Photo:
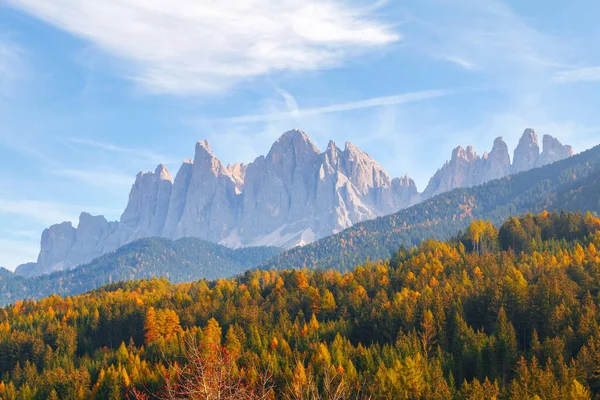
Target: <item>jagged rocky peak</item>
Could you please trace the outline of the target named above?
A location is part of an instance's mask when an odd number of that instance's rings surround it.
[[[543,150],[539,157],[535,166],[539,167],[553,163],[569,157],[574,155],[574,149],[569,145],[564,145],[557,139],[550,135],[544,135],[542,140],[543,146]]]
[[[249,236],[261,237],[287,225],[297,224],[294,229],[301,230],[309,224],[308,219],[314,212],[316,185],[321,159],[321,154],[305,133],[297,129],[284,132],[273,144],[266,157],[259,157],[248,166],[245,179],[241,215],[240,230]],[[279,238],[280,234],[273,236]]]
[[[39,266],[38,270],[38,274],[50,273],[55,270],[64,269],[68,254],[75,242],[76,238],[76,228],[73,227],[71,222],[68,221],[53,225],[43,231],[41,238],[41,250],[38,256],[37,265]]]
[[[403,177],[397,178],[392,179],[392,189],[395,191],[403,189],[408,189],[416,194],[417,194],[417,185],[413,179],[407,174],[406,173]]]
[[[414,188],[416,192],[416,185],[413,179],[408,176],[410,175],[406,174],[403,177],[395,178],[392,181],[393,185],[395,185],[399,187],[407,187]]]
[[[407,207],[411,205],[417,200],[418,192],[416,184],[413,179],[411,179],[407,174],[400,178],[396,178],[392,179],[391,183],[392,191],[394,199],[394,207],[399,210],[403,208]]]
[[[238,191],[236,182],[231,173],[213,153],[208,141],[203,140],[196,143],[194,160],[190,168],[186,166],[176,190],[172,190],[163,236],[168,232],[170,238],[195,237],[215,242],[219,241],[223,236],[234,224],[237,215]],[[176,181],[180,179],[178,174]]]
[[[230,173],[227,169],[214,154],[211,149],[210,143],[206,140],[201,140],[196,143],[194,160],[193,163],[193,170],[197,171],[201,170],[204,173],[211,173],[216,176],[224,174],[226,175],[230,175]]]
[[[196,146],[196,150],[197,152],[198,148],[202,148],[206,150],[207,152],[212,153],[210,143],[208,142],[209,141],[205,139],[197,142]]]
[[[173,182],[173,179],[170,173],[164,164],[159,164],[156,169],[154,173],[154,177],[159,180],[163,180]]]
[[[247,169],[247,164],[243,163],[236,163],[232,165],[227,165],[226,169],[229,173],[235,182],[236,187],[239,193],[243,190],[245,177]]]
[[[236,163],[232,165],[227,165],[227,169],[231,174],[237,178],[238,178],[243,181],[247,168],[247,164],[243,163]]]
[[[326,158],[329,162],[335,162],[335,163],[339,162],[341,155],[342,151],[341,150],[336,144],[333,140],[330,140],[324,153],[323,153]]]
[[[482,162],[480,174],[480,179],[481,183],[500,178],[509,174],[511,167],[510,158],[507,145],[504,141],[502,137],[497,137],[494,141],[493,148],[489,153],[485,153],[482,158]]]
[[[471,145],[465,148],[458,146],[452,150],[451,159],[444,164],[433,176],[422,194],[423,199],[429,198],[441,193],[460,187],[472,186],[476,175],[476,164],[480,159]]]
[[[506,143],[503,139],[504,138],[500,136],[495,139],[494,142],[490,155],[493,154],[497,154],[498,158],[502,159],[504,162],[509,161],[506,163],[510,164],[510,158],[508,150],[508,147]]]
[[[463,147],[459,146],[454,149],[450,160],[445,163],[443,167],[436,172],[429,182],[421,197],[426,199],[438,194],[457,188],[474,186],[506,175],[510,172],[510,158],[508,152],[508,147],[501,137],[497,137],[494,141],[492,149],[489,153],[485,152],[480,158],[472,146]]]
[[[332,139],[328,143],[326,150],[322,154],[322,163],[319,174],[319,179],[324,179],[325,174],[333,175],[340,170],[344,166],[341,165],[343,152],[336,144]]]
[[[196,143],[195,150],[194,158],[192,163],[195,168],[203,168],[208,166],[216,171],[219,167],[223,167],[219,169],[227,170],[218,159],[212,151],[210,143],[206,140],[201,140]]]
[[[284,133],[275,141],[266,157],[267,162],[276,164],[281,163],[285,164],[291,161],[290,157],[297,159],[320,154],[320,152],[312,142],[306,133],[298,129],[294,129]]]
[[[449,161],[433,176],[424,192],[420,196],[414,181],[408,175],[392,179],[378,163],[352,143],[346,142],[342,151],[332,140],[321,153],[303,131],[294,128],[277,139],[266,156],[261,156],[248,165],[241,163],[225,166],[213,153],[207,140],[196,142],[194,158],[184,160],[174,179],[162,163],[153,172],[139,173],[131,189],[127,206],[118,222],[108,222],[104,217],[81,214],[77,230],[69,223],[54,225],[44,231],[37,265],[20,268],[23,274],[40,274],[76,266],[139,238],[157,236],[173,239],[195,237],[235,247],[257,245],[274,245],[287,248],[307,243],[346,228],[357,222],[395,212],[416,202],[455,188],[472,186],[512,173],[507,146],[501,138],[496,139],[490,152],[479,158],[472,146],[455,148]],[[553,162],[571,155],[573,150],[549,136],[544,136],[543,143],[544,150],[540,156],[535,131],[526,130],[515,153],[515,169],[527,169]]]
[[[391,184],[391,179],[385,170],[374,160],[370,157],[368,153],[364,152],[350,142],[346,142],[342,157],[345,173],[351,182],[356,186],[360,193],[366,194],[375,187],[379,187],[384,186],[389,188]]]
[[[479,158],[472,146],[468,145],[465,150],[461,145],[455,148],[452,153],[451,162],[456,162],[460,159],[461,160],[465,160],[469,162],[473,161]]]
[[[179,170],[176,175],[171,192],[167,214],[162,234],[162,236],[169,237],[174,237],[177,229],[177,226],[181,218],[186,201],[192,175],[192,171],[194,163],[193,160],[188,158],[184,160]]]
[[[533,129],[527,128],[523,133],[515,150],[513,159],[512,172],[516,173],[528,170],[534,168],[536,165],[540,152],[537,134]]]
[[[128,204],[120,219],[121,222],[136,232],[136,237],[156,236],[161,234],[164,224],[171,194],[173,183],[173,179],[169,171],[163,164],[159,164],[154,172],[142,173],[138,174],[130,192]]]

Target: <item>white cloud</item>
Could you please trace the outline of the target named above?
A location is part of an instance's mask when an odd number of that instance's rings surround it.
[[[554,76],[554,80],[559,83],[591,82],[600,81],[600,67],[591,67],[587,68],[582,68],[563,71],[557,72]]]
[[[475,64],[465,59],[459,57],[453,56],[448,56],[444,57],[445,60],[467,70],[474,70],[478,68]]]
[[[446,96],[455,93],[455,91],[447,90],[431,90],[429,91],[424,91],[408,93],[372,98],[358,101],[335,104],[327,106],[306,108],[298,108],[296,103],[296,109],[292,109],[291,111],[244,115],[226,118],[227,122],[242,123],[272,121],[278,121],[309,116],[332,113],[361,109],[409,103]],[[286,97],[286,104],[290,102]]]
[[[400,36],[371,16],[372,9],[354,7],[339,0],[220,0],[113,0],[97,1],[75,0],[7,0],[8,4],[26,11],[67,31],[88,40],[107,52],[131,63],[132,68],[127,72],[131,78],[153,91],[182,94],[218,91],[249,78],[285,71],[297,71],[321,69],[337,65],[349,56],[372,47],[386,45],[399,40]]]
[[[74,137],[65,138],[70,143],[93,148],[126,155],[139,159],[157,164],[162,163],[167,163],[173,161],[166,157],[146,149],[128,148],[94,140]]]

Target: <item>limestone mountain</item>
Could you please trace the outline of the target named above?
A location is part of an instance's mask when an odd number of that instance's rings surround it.
[[[543,150],[536,161],[536,167],[540,167],[556,162],[574,155],[574,149],[569,145],[563,145],[555,138],[549,135],[543,135]]]
[[[533,129],[526,129],[519,141],[518,145],[514,151],[514,154],[512,168],[512,172],[516,173],[528,170],[534,168],[539,157],[540,150],[537,135]]]
[[[347,228],[360,221],[391,213],[415,203],[418,194],[415,183],[408,177],[392,179],[378,163],[351,143],[346,143],[343,152],[332,141],[322,154],[301,130],[293,130],[283,134],[272,146],[268,154],[260,157],[248,165],[238,164],[226,166],[216,157],[207,141],[201,141],[196,144],[194,160],[185,159],[174,180],[164,165],[159,165],[154,172],[138,174],[130,192],[128,204],[119,222],[109,222],[103,217],[81,213],[78,228],[67,222],[51,226],[43,232],[37,265],[20,268],[18,272],[27,275],[37,275],[74,267],[140,238],[151,237],[163,237],[174,240],[185,237],[195,237],[235,248],[239,247],[268,245],[289,248],[307,243]]]
[[[186,237],[194,237],[234,248],[252,246],[275,246],[287,249],[306,244],[348,228],[359,222],[396,212],[437,194],[457,188],[474,186],[528,168],[544,165],[567,157],[573,153],[571,146],[564,146],[552,137],[544,136],[544,150],[540,156],[536,133],[528,128],[515,151],[515,162],[511,165],[507,147],[502,138],[496,139],[492,150],[479,157],[471,146],[454,150],[451,159],[433,176],[424,192],[419,194],[413,180],[408,177],[393,178],[371,157],[350,142],[345,143],[343,151],[331,140],[324,152],[320,151],[303,131],[295,130],[287,131],[274,143],[266,156],[261,156],[248,165],[238,164],[226,166],[215,156],[207,140],[196,143],[194,159],[185,159],[174,179],[164,165],[159,165],[154,172],[138,174],[131,190],[127,206],[118,222],[109,222],[103,217],[81,213],[77,229],[67,222],[51,226],[43,232],[37,264],[29,264],[16,271],[25,275],[37,275],[75,267],[141,238],[162,237],[175,240]]]
[[[347,271],[370,260],[374,262],[387,259],[403,247],[410,248],[428,239],[446,240],[457,236],[460,231],[464,232],[472,221],[477,219],[489,221],[498,226],[510,216],[532,213],[569,211],[600,213],[600,203],[597,196],[600,191],[600,145],[591,149],[555,163],[492,181],[470,188],[458,188],[439,195],[390,215],[358,223],[340,233],[326,237],[305,246],[290,249],[263,263],[259,268],[270,269],[287,269],[299,267]],[[438,251],[435,245],[427,250],[434,253]]]
[[[454,149],[450,160],[434,174],[422,195],[423,200],[456,188],[476,186],[492,180],[506,176],[512,173],[518,173],[553,163],[572,156],[574,152],[571,146],[563,145],[555,138],[549,135],[543,135],[543,150],[541,154],[537,135],[533,129],[528,128],[524,132],[514,152],[513,162],[511,163],[507,145],[500,136],[495,139],[492,150],[479,157],[470,145],[465,149],[460,146]]]

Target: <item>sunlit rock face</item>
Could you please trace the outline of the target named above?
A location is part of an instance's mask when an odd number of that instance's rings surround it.
[[[516,173],[532,169],[536,166],[540,151],[537,135],[533,129],[526,129],[523,134],[514,152],[512,168],[512,172]]]
[[[421,195],[421,200],[423,200],[456,188],[473,186],[506,176],[512,173],[517,173],[546,165],[569,157],[574,154],[572,147],[567,145],[563,145],[556,139],[548,134],[543,136],[543,150],[540,155],[540,149],[536,132],[529,128],[524,131],[514,152],[513,161],[511,165],[508,147],[501,137],[496,138],[491,151],[478,156],[470,145],[466,148],[460,147],[455,148],[450,159],[434,175]]]
[[[546,165],[559,161],[572,156],[574,152],[573,148],[569,145],[562,145],[560,141],[552,136],[548,135],[543,135],[543,150],[538,159],[536,163],[536,167],[540,167]]]
[[[358,222],[392,213],[440,193],[457,188],[476,185],[517,172],[557,161],[573,154],[572,148],[549,136],[543,136],[544,151],[540,154],[535,132],[530,128],[525,131],[515,151],[514,161],[511,166],[507,145],[500,137],[495,140],[491,151],[480,157],[471,146],[455,148],[450,159],[433,176],[423,193],[419,194],[414,181],[409,177],[393,178],[369,155],[348,141],[341,150],[332,140],[322,153],[304,132],[296,129],[286,132],[274,143],[266,156],[260,156],[248,165],[240,163],[226,166],[215,156],[207,140],[196,143],[194,158],[184,160],[174,179],[162,163],[152,172],[138,174],[130,192],[128,204],[119,222],[109,222],[103,217],[82,213],[77,228],[66,222],[52,226],[43,232],[37,264],[26,264],[20,270],[23,274],[36,275],[77,266],[139,238],[158,236],[172,239],[195,237],[233,247],[271,245],[286,248],[305,244],[347,228]]]

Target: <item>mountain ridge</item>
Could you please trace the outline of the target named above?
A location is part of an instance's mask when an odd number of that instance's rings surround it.
[[[165,276],[172,282],[187,282],[203,278],[216,279],[238,275],[255,266],[264,260],[283,250],[275,247],[256,247],[233,249],[214,243],[195,238],[182,238],[174,241],[169,239],[155,237],[139,239],[107,253],[90,262],[71,269],[58,271],[38,276],[22,276],[0,268],[0,306],[22,299],[38,299],[52,294],[71,295],[84,292],[112,282]]]
[[[475,218],[500,223],[512,216],[545,210],[556,211],[563,209],[600,212],[600,201],[596,198],[600,188],[600,145],[576,156],[551,165],[502,178],[471,188],[459,188],[397,213],[360,223],[339,233],[303,247],[298,247],[282,253],[275,249],[246,248],[234,250],[195,238],[184,238],[174,242],[164,238],[141,239],[77,268],[27,279],[7,271],[0,270],[0,295],[5,303],[26,297],[35,298],[54,293],[73,294],[94,288],[98,284],[110,282],[106,276],[111,276],[112,281],[163,275],[179,282],[199,276],[216,278],[241,273],[245,269],[258,267],[262,269],[292,269],[305,268],[349,270],[369,259],[376,260],[389,258],[403,246],[411,247],[426,239],[446,239],[457,235]],[[217,249],[221,252],[240,254],[257,252],[254,259],[263,258],[255,263],[246,256],[240,258],[244,263],[236,263],[233,268],[224,269],[215,266],[221,256],[214,250],[202,253],[206,258],[197,258],[190,270],[187,253],[192,252],[194,241],[209,249]],[[154,243],[150,251],[143,250],[139,244]],[[182,244],[176,252],[170,251],[174,243]],[[162,258],[167,254],[172,257],[180,258]]]
[[[307,244],[350,227],[356,223],[392,213],[457,187],[468,187],[508,174],[513,170],[503,138],[497,138],[491,151],[479,157],[471,147],[454,149],[450,160],[433,176],[423,193],[419,193],[413,180],[407,175],[401,178],[393,178],[371,157],[350,142],[346,142],[342,151],[332,140],[322,153],[302,130],[290,130],[275,141],[267,155],[258,157],[251,164],[237,164],[226,166],[215,156],[207,140],[197,142],[193,160],[185,159],[175,177],[161,164],[152,172],[138,174],[130,192],[128,203],[119,221],[107,221],[104,217],[81,213],[77,229],[69,221],[54,225],[43,231],[37,265],[28,262],[27,268],[17,268],[19,273],[38,275],[77,266],[140,238],[158,236],[172,239],[195,237],[235,248],[240,247],[270,245],[286,248]],[[570,156],[573,152],[571,146],[564,146],[553,137],[544,135],[544,151],[540,157],[535,131],[527,128],[515,152],[519,167],[538,164],[538,158],[548,163]]]
[[[497,224],[511,216],[544,211],[600,211],[600,203],[597,199],[597,194],[600,189],[600,145],[591,149],[553,164],[501,178],[470,188],[457,188],[393,214],[358,223],[340,233],[327,237],[301,248],[290,249],[263,263],[260,267],[264,269],[309,268],[349,270],[369,259],[374,260],[386,259],[403,246],[411,247],[426,239],[446,240],[466,227],[474,219],[485,219]]]

